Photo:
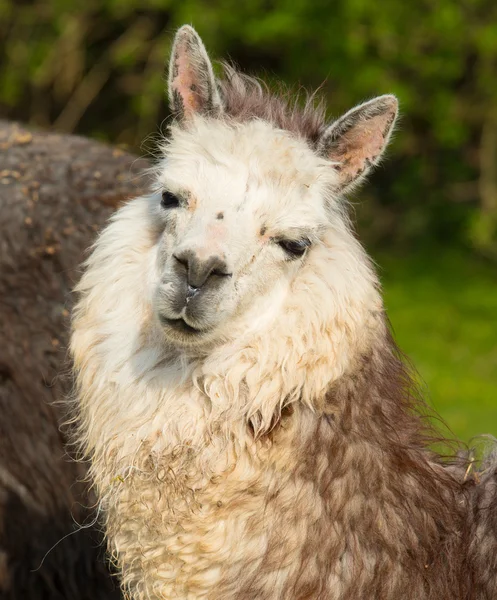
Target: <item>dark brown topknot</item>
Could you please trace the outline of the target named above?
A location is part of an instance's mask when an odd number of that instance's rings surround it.
[[[223,100],[225,114],[237,121],[243,122],[255,119],[260,119],[268,122],[278,128],[289,131],[294,134],[307,140],[314,147],[326,127],[325,106],[323,100],[316,100],[316,93],[296,95],[282,86],[280,93],[272,93],[267,84],[256,78],[241,73],[228,63],[223,63],[224,75],[223,79],[218,80],[219,91]]]

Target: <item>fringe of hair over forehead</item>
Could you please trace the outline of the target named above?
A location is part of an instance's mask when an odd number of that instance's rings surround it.
[[[268,122],[276,127],[290,132],[306,140],[314,147],[326,127],[326,112],[324,102],[318,98],[316,92],[311,93],[305,92],[296,95],[281,84],[277,94],[272,92],[267,84],[256,78],[241,73],[228,63],[222,63],[225,78],[218,80],[219,89],[223,99],[225,114],[236,121],[244,122],[254,119],[260,119]]]

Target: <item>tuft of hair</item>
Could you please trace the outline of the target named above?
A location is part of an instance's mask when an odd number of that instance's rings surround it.
[[[326,111],[324,101],[317,97],[317,91],[312,93],[301,91],[297,94],[280,83],[278,93],[273,93],[265,82],[257,78],[241,73],[230,63],[222,63],[224,78],[218,80],[219,91],[223,100],[225,115],[238,122],[244,122],[256,119],[261,119],[280,129],[288,131],[308,141],[314,148],[326,127]]]

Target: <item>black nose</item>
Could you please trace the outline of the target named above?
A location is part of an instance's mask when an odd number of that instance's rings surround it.
[[[174,259],[185,269],[188,284],[192,290],[200,288],[210,279],[216,276],[221,277],[227,277],[231,275],[228,271],[226,263],[220,256],[212,256],[205,260],[201,260],[193,250],[185,250],[180,252],[173,254]]]

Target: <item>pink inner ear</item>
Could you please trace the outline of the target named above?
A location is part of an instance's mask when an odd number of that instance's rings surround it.
[[[181,97],[186,117],[202,109],[202,105],[201,96],[199,92],[199,86],[195,76],[195,70],[192,65],[190,56],[187,51],[187,43],[184,41],[178,44],[175,60],[176,71],[176,75],[172,81],[172,86],[173,92],[177,92]]]
[[[340,138],[330,154],[330,159],[340,163],[337,168],[345,181],[351,181],[357,177],[381,155],[387,140],[388,131],[394,115],[390,112],[384,113],[360,122],[355,125]]]

